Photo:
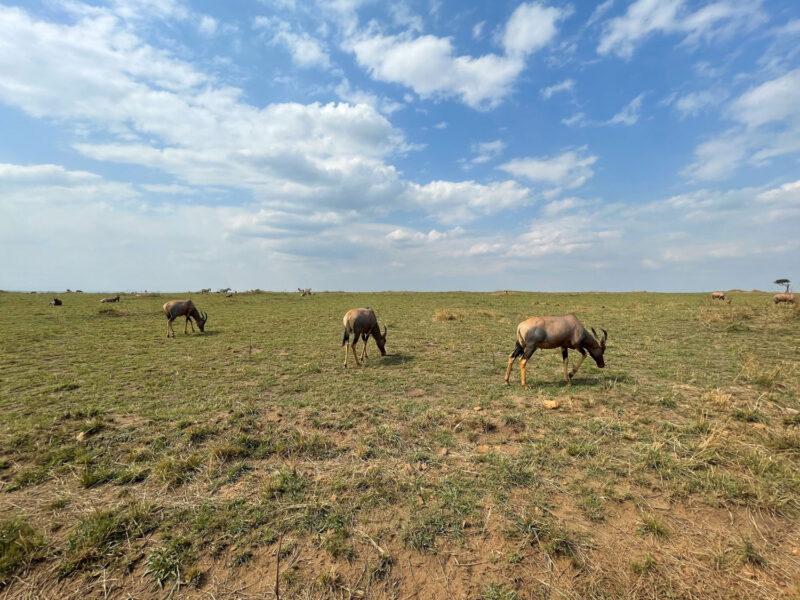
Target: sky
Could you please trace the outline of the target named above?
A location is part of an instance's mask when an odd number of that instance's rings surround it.
[[[800,4],[795,0],[616,0],[557,2],[402,0],[270,0],[233,2],[166,0],[0,2],[0,288],[9,290],[170,291],[230,287],[236,290],[381,290],[696,291],[718,289],[776,289],[775,278],[800,279]]]

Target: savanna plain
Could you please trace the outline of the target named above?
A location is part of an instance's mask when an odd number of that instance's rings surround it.
[[[538,598],[798,598],[800,588],[800,307],[773,305],[770,293],[733,291],[731,305],[711,301],[707,294],[383,293],[321,293],[311,296],[278,293],[123,295],[119,304],[99,304],[99,294],[59,294],[64,306],[52,307],[46,294],[0,293],[0,598],[332,598],[508,600]],[[537,351],[528,364],[528,391],[521,388],[516,364],[508,388],[502,382],[517,323],[529,316],[575,313],[585,326],[609,330],[603,371],[588,358],[568,388],[563,381],[560,351]],[[343,368],[342,315],[358,306],[371,306],[388,330],[385,358],[371,340],[364,366]],[[167,340],[162,303],[189,296],[209,316],[205,333],[183,334],[183,318],[175,322],[176,338]]]

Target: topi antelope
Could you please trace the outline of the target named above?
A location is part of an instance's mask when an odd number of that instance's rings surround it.
[[[62,301],[59,299],[55,297],[54,297],[52,301],[49,304],[52,306],[60,306],[62,305]]]
[[[201,293],[209,293],[211,292],[211,288],[203,288],[202,290],[201,288]]]
[[[773,298],[774,303],[777,304],[781,303],[794,304],[795,300],[794,293],[778,293]]]
[[[298,288],[298,292],[300,292],[302,297],[303,296],[310,295],[314,295],[311,289],[312,288]]]
[[[194,326],[189,318],[193,318],[197,324],[201,332],[204,332],[204,327],[208,318],[207,313],[200,313],[193,304],[191,300],[177,300],[168,302],[163,305],[163,310],[167,317],[168,321],[168,330],[167,337],[170,337],[170,331],[174,339],[175,333],[172,324],[175,319],[182,316],[186,317],[184,332],[186,334],[187,325],[191,325],[194,334]]]
[[[119,302],[120,300],[120,296],[118,295],[114,297],[105,298],[101,299],[100,303],[108,303]]]
[[[365,308],[359,308],[348,311],[343,318],[344,332],[342,345],[346,346],[344,367],[347,367],[348,352],[351,347],[357,365],[360,365],[356,350],[356,346],[360,336],[364,342],[361,359],[367,358],[366,348],[368,339],[370,334],[374,338],[382,356],[386,355],[385,349],[386,335],[386,327],[384,326],[382,334],[379,327],[375,313],[370,307]],[[352,343],[349,341],[351,334],[354,337]]]
[[[729,297],[728,298],[724,292],[716,291],[711,294],[712,301],[713,300],[721,300],[729,304],[731,303],[731,299]]]
[[[542,316],[529,318],[518,325],[516,346],[510,356],[504,382],[509,385],[510,372],[515,359],[520,356],[521,381],[523,388],[527,389],[525,367],[531,356],[537,348],[546,349],[561,348],[563,362],[564,378],[567,385],[571,385],[571,379],[578,371],[586,357],[587,350],[599,368],[605,368],[603,356],[606,346],[607,333],[603,328],[603,337],[599,338],[593,328],[591,335],[573,314],[561,316]],[[574,349],[581,353],[582,357],[572,372],[568,373],[568,349]]]

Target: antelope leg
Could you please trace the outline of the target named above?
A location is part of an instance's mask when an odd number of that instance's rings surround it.
[[[367,343],[365,340],[363,347],[363,349],[361,354],[361,358],[362,362],[366,357],[367,359]]]
[[[523,358],[520,361],[521,383],[523,389],[527,389],[526,378],[526,370],[527,359]]]
[[[578,363],[574,369],[569,375],[570,378],[574,377],[577,373],[579,369],[586,357],[586,353],[585,355],[584,353]]]
[[[354,342],[351,346],[354,358],[357,366],[360,366],[360,364],[355,345],[355,343]]]
[[[567,385],[571,385],[571,382],[568,373],[568,359],[566,358],[564,359],[563,360],[563,365],[564,379]]]
[[[509,379],[511,371],[513,364],[516,359],[516,357],[514,353],[513,352],[509,359],[507,369],[504,380],[506,385],[509,385]]]
[[[350,345],[348,341],[345,346],[345,357],[344,368],[348,367],[347,366],[347,362],[349,351],[349,347]]]

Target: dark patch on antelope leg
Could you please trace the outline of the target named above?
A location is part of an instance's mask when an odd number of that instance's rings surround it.
[[[522,346],[517,341],[514,349],[510,355],[508,364],[507,369],[504,380],[506,385],[509,385],[509,381],[511,369],[516,358],[522,354],[523,350]]]

